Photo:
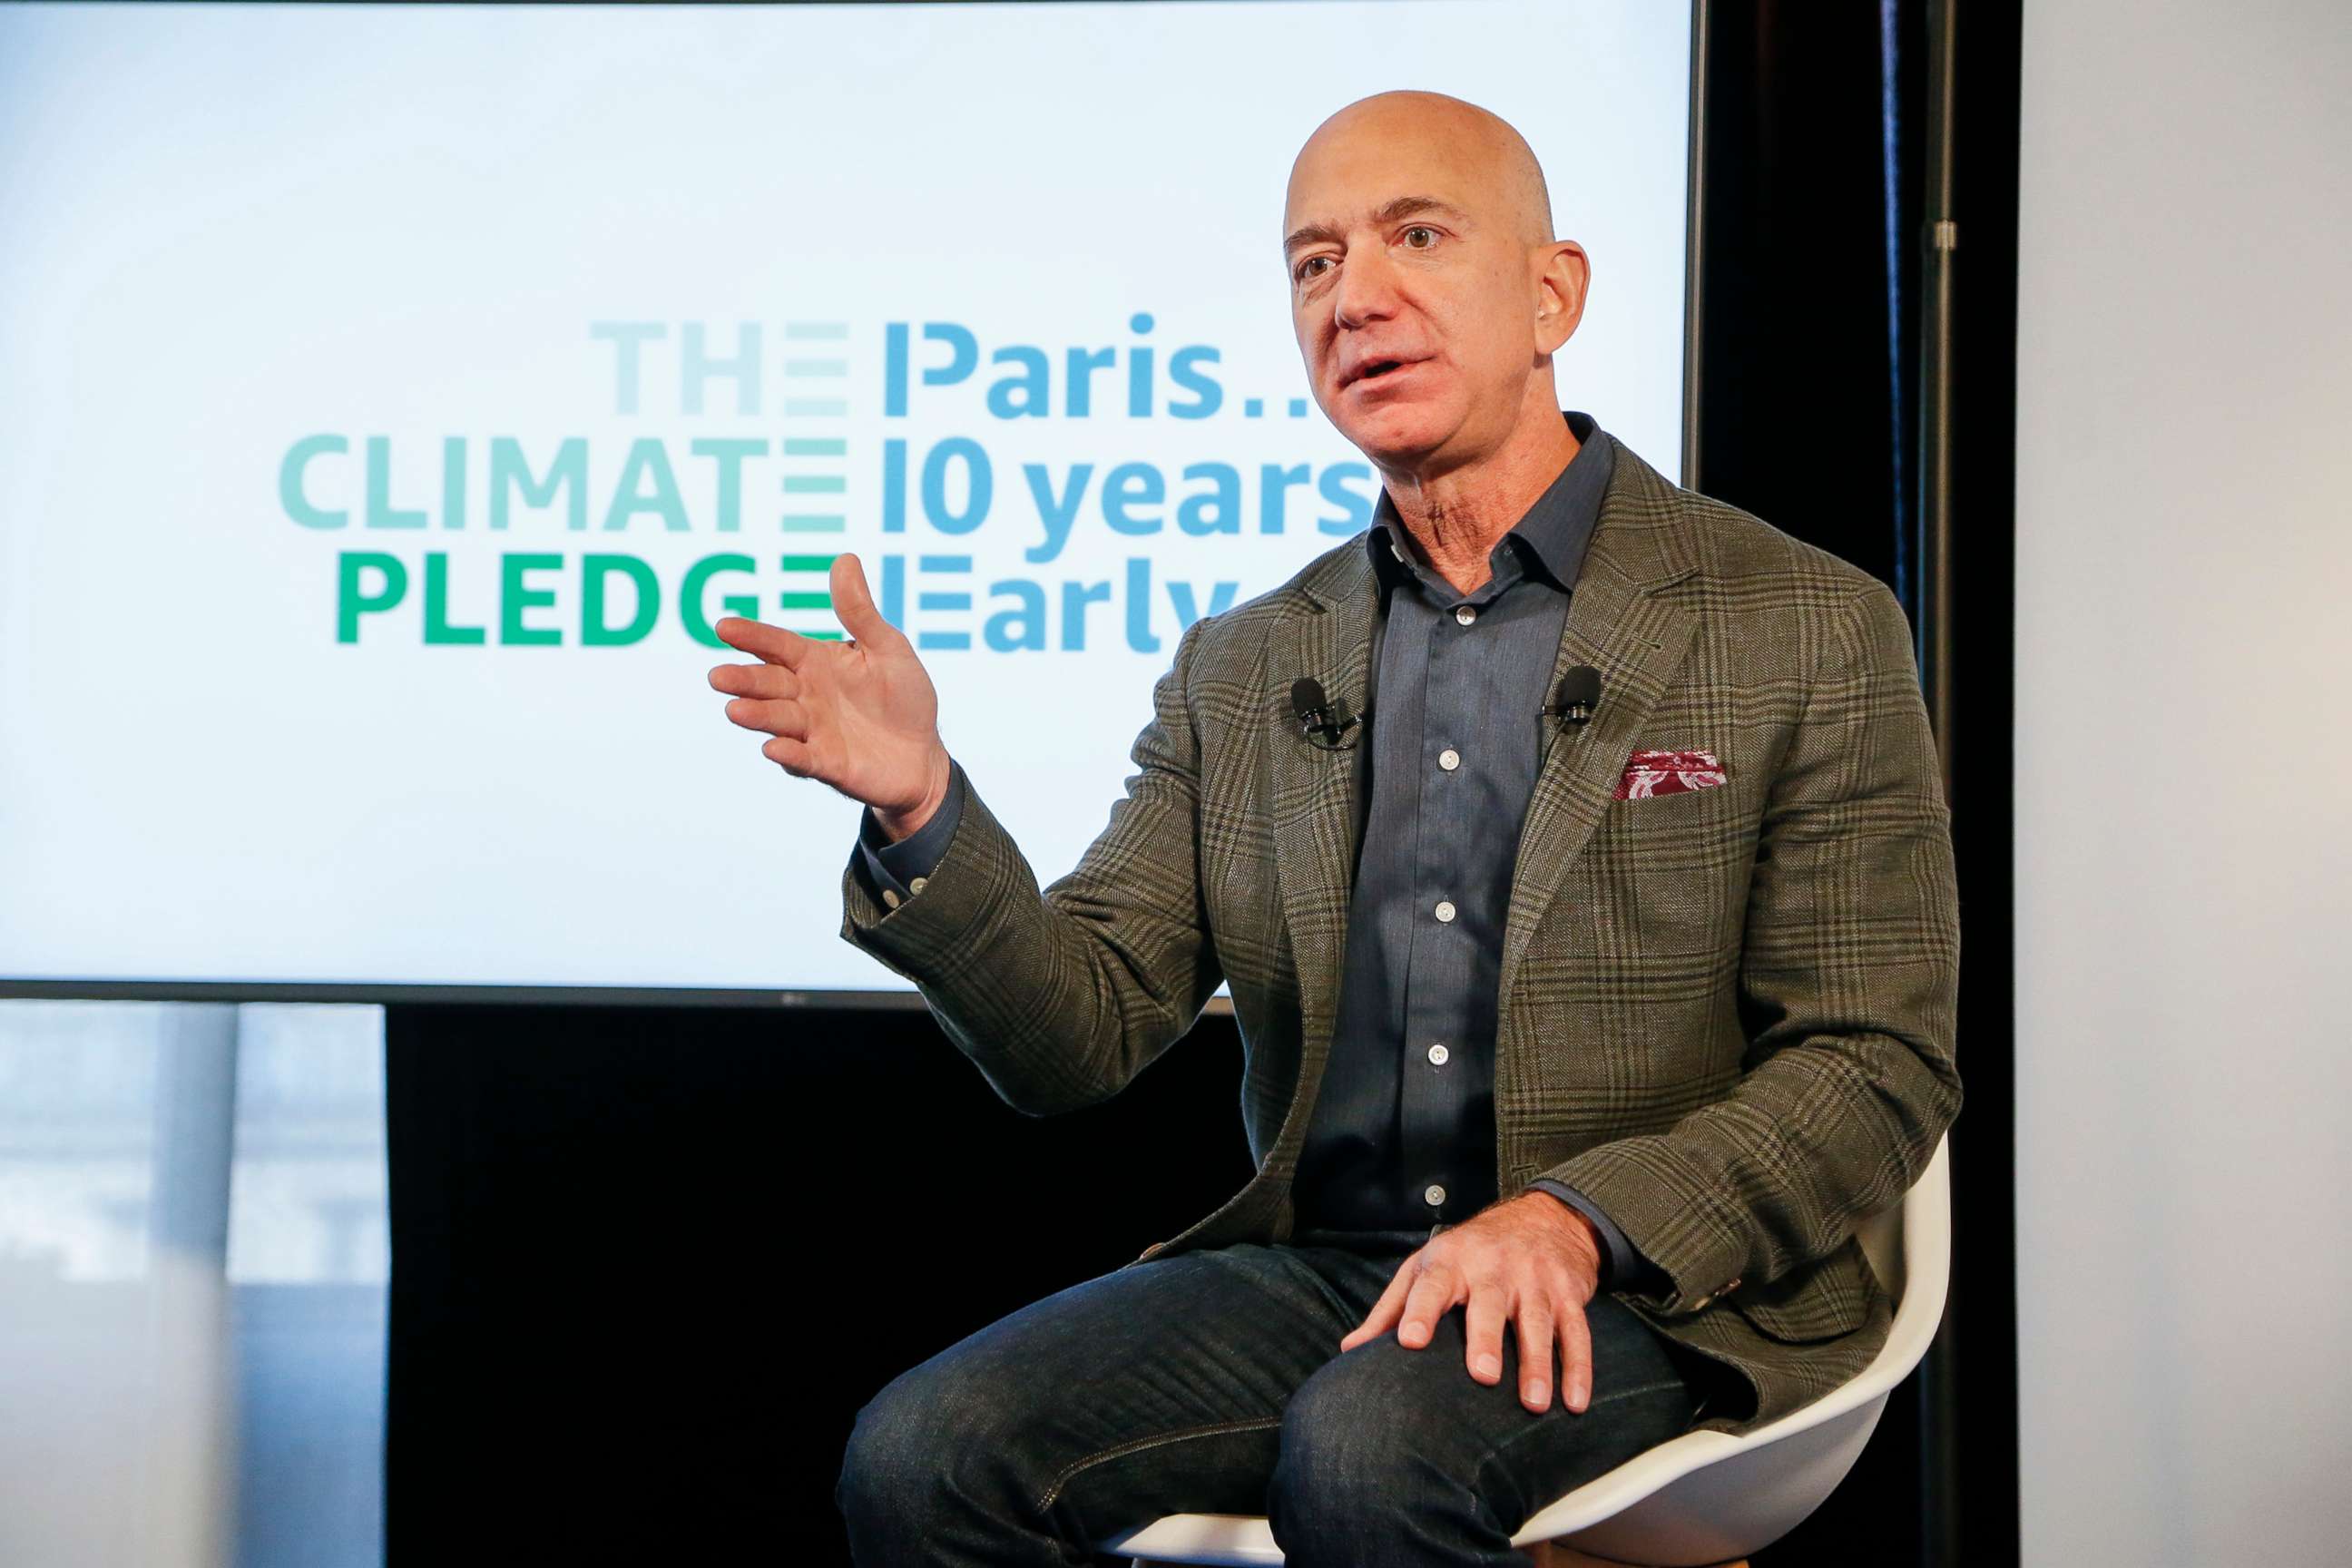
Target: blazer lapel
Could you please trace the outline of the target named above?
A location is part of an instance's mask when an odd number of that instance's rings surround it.
[[[1507,998],[1530,936],[1557,896],[1570,865],[1608,810],[1625,761],[1638,742],[1650,714],[1688,655],[1698,617],[1658,593],[1697,569],[1696,545],[1673,487],[1621,443],[1612,477],[1574,587],[1549,690],[1556,692],[1568,668],[1589,664],[1601,671],[1601,697],[1589,722],[1562,728],[1551,737],[1521,826],[1505,932],[1499,978],[1500,994]]]
[[[1379,584],[1360,537],[1298,584],[1305,597],[1297,613],[1281,618],[1268,640],[1265,667],[1268,795],[1273,827],[1276,881],[1299,989],[1301,1056],[1298,1087],[1269,1161],[1286,1172],[1302,1142],[1336,1021],[1357,828],[1363,726],[1349,732],[1360,743],[1334,752],[1316,745],[1301,734],[1289,696],[1291,682],[1304,676],[1317,679],[1341,715],[1362,714]]]

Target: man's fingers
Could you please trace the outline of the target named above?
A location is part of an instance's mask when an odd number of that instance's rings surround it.
[[[777,736],[765,742],[761,748],[763,754],[780,765],[789,773],[798,776],[810,776],[814,767],[814,752],[804,742],[788,737]]]
[[[1362,1322],[1340,1342],[1339,1350],[1344,1352],[1387,1331],[1400,1310],[1414,1273],[1412,1259],[1408,1258],[1394,1273],[1388,1286]]]
[[[754,655],[763,661],[796,669],[817,645],[816,641],[785,628],[742,617],[730,616],[722,617],[712,627],[713,633],[730,646]]]
[[[1582,1413],[1589,1404],[1592,1381],[1591,1345],[1588,1319],[1582,1307],[1571,1307],[1562,1312],[1558,1325],[1561,1354],[1560,1382],[1563,1404],[1572,1412]]]
[[[1502,1370],[1502,1331],[1506,1320],[1507,1294],[1492,1285],[1472,1286],[1465,1312],[1465,1365],[1475,1380],[1491,1384],[1499,1383]]]
[[[709,671],[709,681],[714,689],[731,696],[760,699],[782,699],[800,696],[803,675],[784,667],[763,662],[747,665],[720,665]]]
[[[903,639],[903,635],[881,615],[868,592],[858,558],[852,552],[843,552],[833,561],[828,580],[834,612],[851,637],[869,646],[880,646],[893,639]]]
[[[1459,1300],[1452,1270],[1442,1264],[1423,1268],[1407,1293],[1397,1337],[1400,1342],[1410,1348],[1422,1348],[1430,1342],[1437,1319]]]
[[[768,700],[737,698],[726,704],[725,714],[729,720],[741,727],[791,739],[805,740],[809,734],[810,718],[806,705],[796,700]]]
[[[1549,1408],[1551,1391],[1550,1379],[1556,1332],[1550,1311],[1540,1300],[1521,1308],[1515,1323],[1519,1352],[1520,1391],[1523,1403],[1538,1414]]]

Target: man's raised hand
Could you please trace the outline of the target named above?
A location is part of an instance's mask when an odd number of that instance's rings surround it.
[[[709,685],[732,698],[724,710],[730,721],[772,736],[761,747],[762,753],[793,775],[814,778],[872,807],[884,832],[896,840],[916,830],[945,799],[950,775],[948,754],[938,734],[936,690],[906,635],[883,617],[873,602],[855,553],[837,555],[830,569],[830,599],[849,640],[814,638],[741,616],[723,616],[712,629],[727,645],[755,656],[761,663],[719,665],[709,671]]]

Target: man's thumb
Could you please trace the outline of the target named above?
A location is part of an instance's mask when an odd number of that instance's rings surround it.
[[[854,553],[845,552],[835,558],[830,569],[830,590],[833,607],[838,619],[851,637],[872,647],[903,637],[880,613],[868,591],[858,559]]]

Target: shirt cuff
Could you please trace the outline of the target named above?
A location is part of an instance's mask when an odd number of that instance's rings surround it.
[[[1528,1190],[1540,1190],[1562,1201],[1590,1220],[1602,1240],[1602,1268],[1598,1288],[1606,1290],[1633,1288],[1636,1278],[1652,1267],[1609,1216],[1580,1191],[1555,1178],[1540,1177],[1531,1183]]]
[[[954,833],[963,802],[965,784],[961,764],[950,759],[950,782],[943,802],[920,828],[902,840],[889,841],[884,836],[870,806],[860,813],[859,843],[868,869],[877,884],[903,899],[913,896],[910,882],[928,877],[942,856]]]

